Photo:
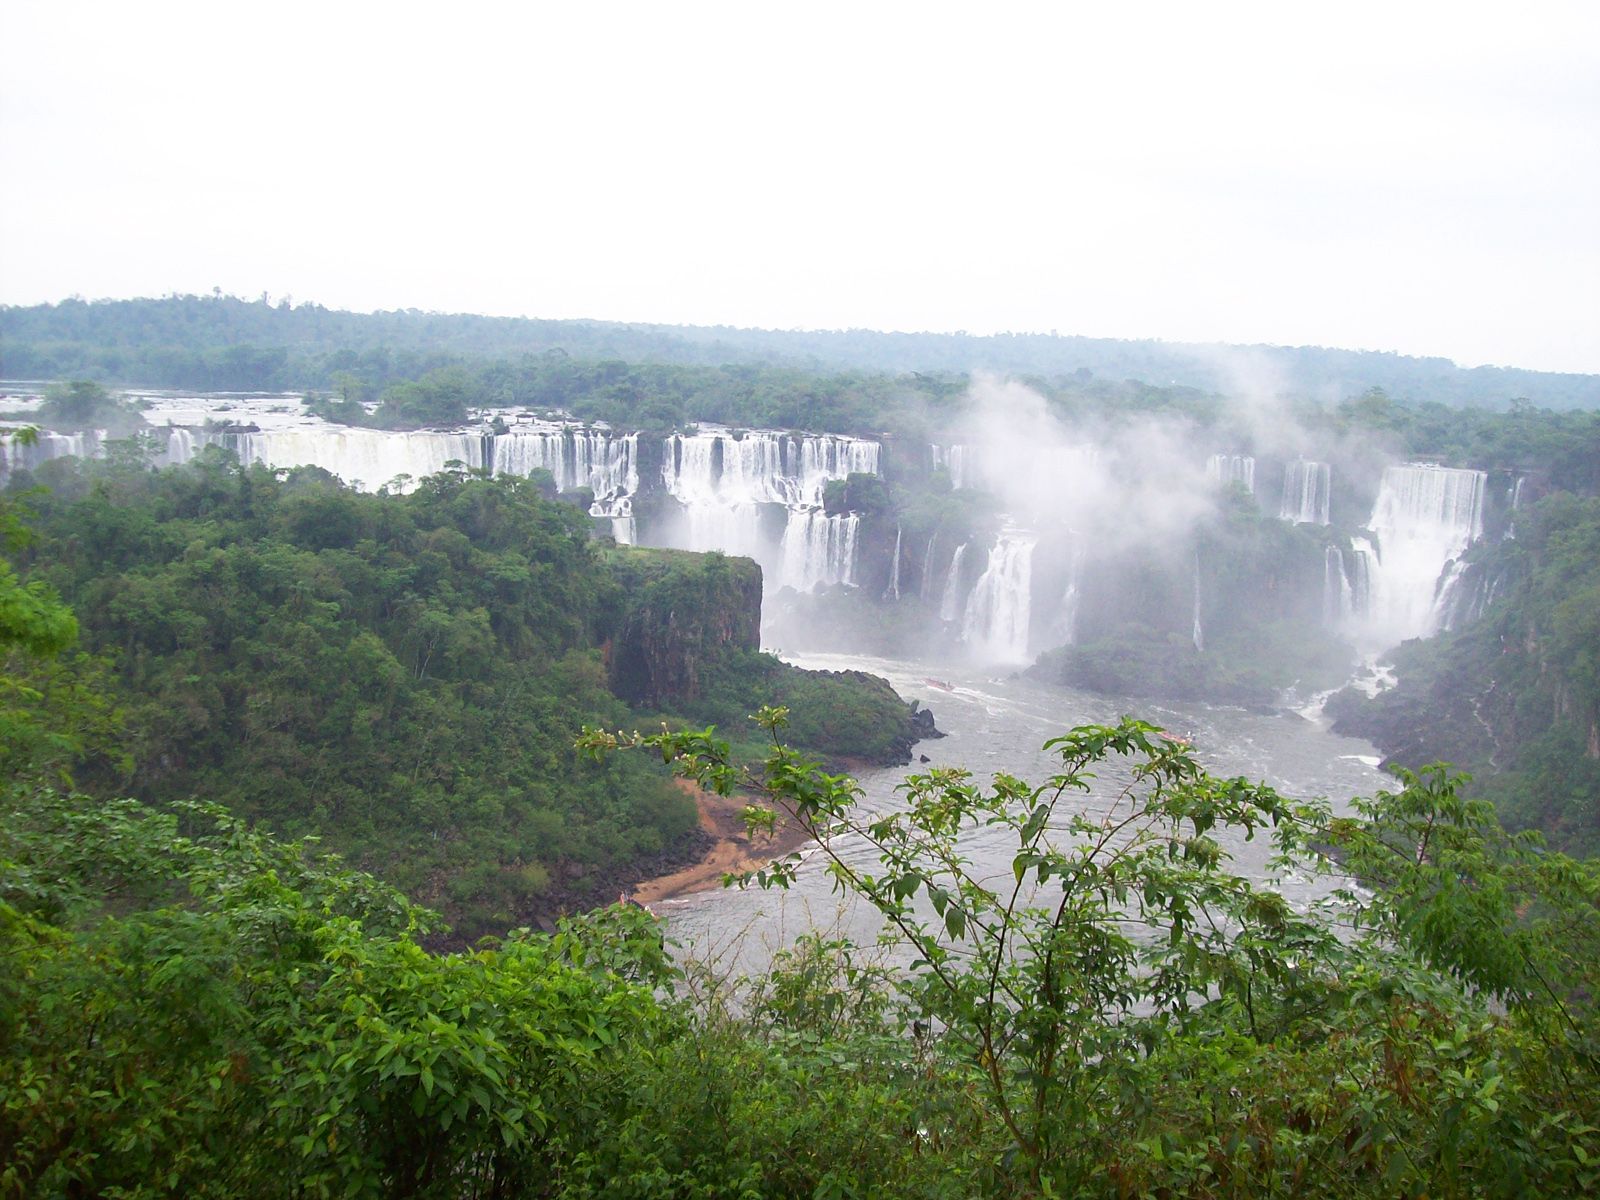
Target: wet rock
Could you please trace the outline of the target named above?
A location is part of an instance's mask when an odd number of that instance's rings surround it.
[[[944,738],[945,734],[936,728],[934,715],[930,709],[921,707],[919,701],[913,700],[911,704],[911,724],[914,735],[918,740]]]

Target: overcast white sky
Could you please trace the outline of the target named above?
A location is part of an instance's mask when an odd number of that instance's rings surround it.
[[[562,3],[107,3],[7,0],[0,6],[0,302],[210,291],[294,297],[352,309],[399,308],[773,327],[1047,331],[1103,336],[1334,345],[1538,368],[1600,372],[1600,3],[1088,4]]]

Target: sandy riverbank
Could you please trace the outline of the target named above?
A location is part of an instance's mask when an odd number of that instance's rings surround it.
[[[633,891],[634,898],[645,904],[719,886],[725,874],[750,870],[787,855],[811,840],[797,824],[780,815],[776,831],[772,836],[747,834],[740,815],[749,803],[743,796],[724,797],[708,792],[685,780],[677,780],[678,785],[693,796],[698,810],[701,829],[715,840],[710,850],[698,863],[680,870],[639,883]]]

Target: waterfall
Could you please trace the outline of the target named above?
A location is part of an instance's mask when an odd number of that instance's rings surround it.
[[[1439,630],[1451,631],[1478,620],[1495,601],[1507,579],[1507,573],[1503,568],[1491,574],[1478,565],[1472,568],[1467,567],[1458,560],[1449,570],[1447,584],[1441,588],[1436,610]]]
[[[490,433],[484,428],[391,432],[309,421],[285,404],[264,404],[246,414],[253,426],[201,430],[198,425],[218,409],[216,397],[188,397],[179,410],[182,423],[156,428],[156,461],[168,465],[187,462],[207,443],[231,449],[243,463],[279,468],[316,466],[368,491],[387,486],[404,476],[415,482],[456,462],[468,469],[522,477],[546,469],[563,493],[588,487],[593,495],[590,515],[608,522],[619,543],[639,540],[633,502],[641,491],[639,434],[544,420]],[[661,486],[683,506],[682,526],[670,533],[644,528],[648,542],[753,556],[771,571],[782,566],[788,515],[821,507],[825,486],[855,473],[878,474],[882,453],[878,442],[841,435],[732,430],[705,425],[696,433],[665,438]],[[24,447],[7,440],[0,448],[0,475],[66,455],[91,456],[104,452],[102,435],[41,432],[37,445]],[[854,538],[855,524],[833,522],[832,556],[816,569],[798,568],[801,579],[853,579]],[[801,517],[795,524],[793,538],[824,540],[822,518]],[[222,411],[237,409],[230,397]],[[797,563],[809,561],[796,549]]]
[[[762,564],[765,571],[774,568],[770,555],[771,547],[763,535],[760,506],[755,504],[739,504],[723,505],[698,501],[686,507],[686,549],[698,551],[719,550],[728,554],[752,557]]]
[[[1018,531],[1003,531],[990,553],[986,568],[974,587],[963,621],[963,642],[984,661],[1015,663],[1027,661],[1029,638],[1032,554],[1037,540],[1033,535]]]
[[[856,542],[860,518],[854,514],[828,516],[819,509],[791,511],[782,538],[779,586],[789,586],[806,593],[821,585],[854,583]]]
[[[1331,468],[1327,463],[1298,459],[1286,465],[1280,513],[1280,519],[1307,524],[1328,525],[1330,520]]]
[[[1346,571],[1343,554],[1337,546],[1329,545],[1325,549],[1324,586],[1323,606],[1325,627],[1332,629],[1342,629],[1350,620],[1355,610],[1355,600],[1353,588]]]
[[[1067,582],[1065,586],[1056,619],[1050,630],[1050,644],[1055,645],[1075,645],[1077,641],[1077,629],[1081,595],[1082,570],[1086,555],[1084,546],[1074,535],[1068,560]]]
[[[877,442],[835,435],[797,435],[766,431],[745,431],[738,435],[724,429],[703,429],[695,434],[668,436],[663,457],[663,483],[670,494],[685,503],[821,505],[826,484],[854,473],[877,474],[881,449]]]
[[[488,467],[496,474],[526,476],[538,469],[549,470],[561,492],[590,487],[597,500],[635,494],[640,486],[637,472],[638,434],[619,436],[608,431],[567,428],[516,429],[491,437]]]
[[[613,538],[621,544],[630,544],[636,539],[631,497],[638,491],[638,435],[563,426],[513,430],[489,437],[487,466],[495,474],[526,476],[541,468],[550,472],[560,492],[589,488],[594,496],[589,511],[592,516],[610,520]]]
[[[1371,609],[1372,583],[1372,573],[1378,557],[1376,549],[1368,538],[1354,535],[1351,540],[1352,554],[1349,577],[1351,589],[1351,613],[1353,617],[1364,617]]]
[[[946,447],[938,444],[931,444],[932,461],[935,467],[943,467],[948,472],[952,487],[956,489],[972,486],[981,486],[972,470],[973,462],[968,447],[959,444]]]
[[[902,533],[901,526],[897,523],[895,540],[889,585],[884,598],[897,602],[900,598],[900,589],[901,549]]]
[[[477,433],[424,431],[388,432],[330,425],[244,432],[223,432],[220,441],[234,450],[244,465],[258,463],[271,467],[316,466],[354,486],[373,491],[403,475],[415,480],[440,472],[451,462],[458,462],[470,470],[486,467],[485,439]]]
[[[1238,483],[1253,495],[1255,491],[1255,460],[1252,456],[1215,454],[1207,460],[1206,470],[1208,479],[1219,485]]]
[[[789,445],[798,451],[799,465],[798,475],[802,503],[820,502],[824,485],[830,480],[843,479],[853,473],[878,474],[881,448],[878,443],[834,435],[790,435]]]
[[[1194,554],[1193,569],[1193,603],[1192,640],[1196,652],[1204,652],[1204,640],[1202,618],[1200,565],[1198,549]]]
[[[190,461],[204,445],[217,444],[234,451],[243,465],[260,464],[274,468],[317,466],[355,486],[374,490],[405,474],[415,480],[444,469],[447,463],[456,461],[471,469],[485,466],[485,439],[477,433],[424,431],[400,433],[330,425],[298,425],[266,430],[202,430],[174,425],[148,430],[155,440],[155,462],[159,465],[179,465]],[[8,439],[0,458],[0,474],[19,467],[33,468],[46,460],[69,455],[94,458],[104,453],[106,439],[101,431],[67,434],[41,431],[36,447],[14,446]]]
[[[1513,485],[1508,489],[1507,506],[1509,512],[1514,515],[1521,507],[1521,499],[1526,476],[1518,475]],[[1513,518],[1505,523],[1504,539],[1515,539],[1515,523]]]
[[[919,599],[927,602],[932,581],[934,561],[934,552],[937,540],[937,530],[930,537],[924,555],[922,572],[919,589]]]
[[[204,440],[197,440],[193,430],[178,426],[170,426],[166,431],[165,441],[159,455],[159,460],[162,466],[177,466],[191,461]]]
[[[66,434],[39,429],[35,445],[23,445],[10,435],[0,441],[0,476],[8,475],[14,470],[32,470],[52,459],[70,456],[77,457],[94,457],[102,453],[105,436],[104,431],[89,431]]]
[[[1410,464],[1386,468],[1369,525],[1376,537],[1376,548],[1367,555],[1368,594],[1362,621],[1368,638],[1384,646],[1437,631],[1448,607],[1449,595],[1460,574],[1456,561],[1482,533],[1483,498],[1487,476],[1482,471],[1444,468],[1430,464]]]
[[[961,613],[961,568],[968,546],[963,542],[956,550],[952,558],[943,592],[940,609],[940,619],[949,622],[957,620]]]
[[[807,590],[819,583],[853,582],[857,518],[828,518],[820,510],[826,485],[854,473],[877,473],[881,453],[879,443],[837,435],[802,435],[756,430],[739,432],[706,426],[696,433],[669,435],[664,445],[661,479],[667,492],[682,504],[686,522],[683,549],[714,550],[754,557],[777,583]],[[789,509],[780,536],[763,528],[763,512],[773,513],[772,505]]]

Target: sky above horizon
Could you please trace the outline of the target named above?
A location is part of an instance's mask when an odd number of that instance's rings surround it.
[[[1600,4],[1281,4],[751,4],[199,4],[10,0],[0,11],[7,64],[0,85],[0,303],[221,291],[365,310],[394,308],[773,328],[1022,331],[1204,342],[1318,344],[1550,370],[1600,372]]]

